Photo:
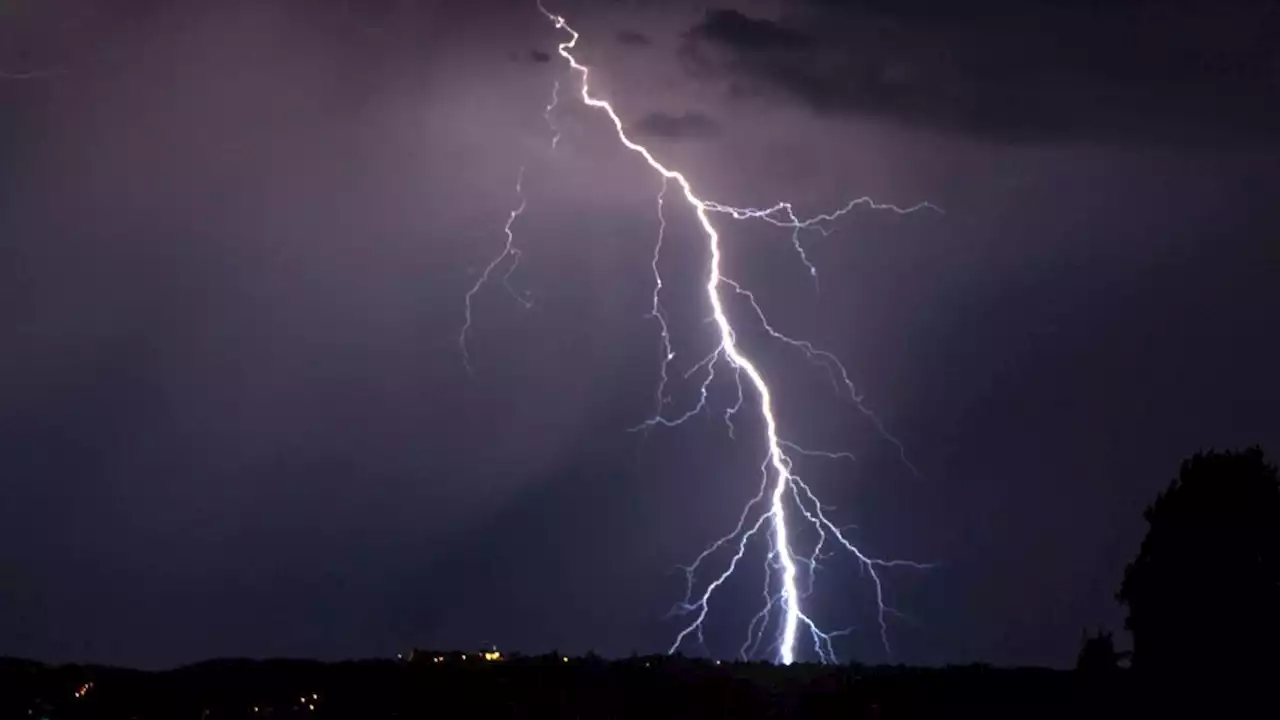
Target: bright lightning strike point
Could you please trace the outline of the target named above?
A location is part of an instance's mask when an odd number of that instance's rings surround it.
[[[771,388],[760,368],[738,347],[736,332],[726,309],[723,288],[730,288],[733,296],[745,298],[768,336],[803,351],[807,358],[825,368],[838,389],[842,385],[858,408],[872,420],[880,433],[902,451],[902,444],[888,434],[878,417],[864,406],[843,365],[835,356],[773,329],[752,293],[721,273],[722,248],[719,234],[709,218],[711,213],[726,214],[737,220],[755,219],[792,230],[792,244],[816,283],[818,270],[809,262],[798,236],[803,229],[828,234],[827,224],[861,206],[907,214],[923,209],[941,210],[927,202],[904,208],[860,198],[833,212],[801,220],[789,202],[766,208],[739,208],[699,198],[685,175],[664,165],[645,147],[631,140],[612,105],[591,95],[588,68],[578,62],[572,53],[580,36],[563,18],[547,10],[538,0],[538,9],[570,39],[558,45],[558,52],[581,77],[581,102],[606,114],[613,123],[619,143],[641,156],[663,180],[657,202],[660,227],[652,264],[655,286],[650,314],[661,326],[663,359],[657,397],[659,414],[636,429],[658,425],[675,426],[705,408],[717,363],[725,360],[733,370],[738,388],[738,400],[723,416],[733,435],[732,417],[743,406],[743,375],[758,399],[766,447],[760,491],[743,509],[736,529],[707,548],[686,570],[687,594],[677,611],[695,616],[676,637],[669,651],[676,652],[691,634],[700,640],[713,595],[736,570],[751,540],[769,524],[764,607],[752,620],[741,652],[745,655],[759,646],[776,607],[782,621],[776,645],[779,661],[788,665],[796,659],[797,637],[802,627],[809,633],[816,657],[823,661],[835,661],[832,639],[848,631],[825,632],[802,610],[798,579],[800,566],[806,566],[810,588],[828,536],[854,556],[873,580],[881,638],[888,649],[886,615],[894,611],[886,605],[879,569],[906,566],[919,569],[930,566],[906,561],[885,561],[865,555],[825,515],[823,505],[793,470],[793,463],[786,450],[802,455],[852,459],[850,454],[806,450],[780,437]],[[670,362],[675,358],[660,297],[663,284],[658,265],[666,224],[662,209],[671,181],[677,185],[685,202],[693,209],[711,251],[705,287],[719,339],[716,349],[685,374],[705,371],[697,407],[673,420],[662,415]],[[467,296],[467,322],[459,339],[466,359],[466,338],[471,322],[470,301],[497,264],[510,254],[518,261],[519,253],[513,246],[511,225],[524,209],[523,200],[507,221],[507,249],[492,262]],[[797,556],[788,522],[789,505],[816,530],[819,539],[809,556]],[[734,549],[727,567],[695,599],[696,573],[712,554],[726,546]],[[544,114],[552,128],[551,113],[560,98],[558,81]],[[751,512],[767,498],[768,508],[750,523]],[[778,578],[778,590],[773,590],[772,577]],[[559,139],[558,131],[552,141],[553,148]]]

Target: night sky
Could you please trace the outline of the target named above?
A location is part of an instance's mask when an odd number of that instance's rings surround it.
[[[554,51],[564,38],[528,0],[329,2],[117,2],[8,0],[0,9],[0,655],[161,668],[214,656],[386,657],[413,646],[662,653],[681,625],[665,615],[684,592],[680,566],[729,529],[758,486],[762,431],[745,410],[733,441],[719,416],[733,401],[732,383],[713,385],[711,410],[678,429],[627,432],[654,413],[661,344],[650,310],[658,177],[614,138],[606,117],[575,102],[579,82]],[[920,473],[796,350],[768,343],[738,306],[743,345],[769,376],[787,436],[812,447],[855,452],[855,463],[801,457],[797,468],[869,553],[937,563],[931,571],[887,571],[892,659],[879,644],[866,581],[849,558],[831,558],[807,607],[829,628],[856,628],[835,646],[844,659],[1070,665],[1084,626],[1122,626],[1114,591],[1144,532],[1141,512],[1193,451],[1258,444],[1280,454],[1280,201],[1280,12],[1263,1],[938,0],[546,2],[583,34],[578,55],[633,133],[713,200],[747,206],[786,198],[811,215],[863,195],[903,205],[932,200],[946,214],[857,212],[803,242],[820,275],[816,288],[782,229],[720,217],[727,273],[754,291],[776,327],[835,353]],[[668,201],[664,282],[679,375],[715,348],[703,289],[706,247],[687,208]],[[509,282],[528,310],[497,282],[475,296],[469,377],[458,349],[465,293],[500,247],[521,166],[527,209],[514,228],[523,256]],[[705,638],[713,655],[732,656],[760,598],[760,559],[752,555],[744,576],[719,594]],[[697,377],[672,384],[676,411],[697,402]],[[542,114],[559,79],[558,147]]]

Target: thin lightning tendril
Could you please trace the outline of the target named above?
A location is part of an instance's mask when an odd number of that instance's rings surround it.
[[[663,359],[660,370],[661,379],[656,392],[657,398],[658,414],[662,414],[662,408],[669,400],[665,393],[668,380],[667,368],[674,357],[666,315],[660,301],[660,293],[663,288],[663,283],[659,265],[662,247],[665,238],[666,222],[663,210],[668,180],[663,176],[661,189],[657,196],[657,214],[659,222],[659,229],[651,264],[655,283],[652,298],[652,307],[648,317],[654,318],[659,324],[662,343]]]
[[[561,134],[557,125],[552,117],[552,114],[558,104],[559,99],[558,95],[559,91],[559,80],[555,80],[553,86],[550,100],[544,111],[544,117],[553,134],[551,142],[551,149],[554,150],[560,140]]]
[[[521,167],[518,173],[515,188],[519,203],[510,213],[504,227],[506,239],[503,250],[486,266],[481,275],[465,296],[465,321],[459,336],[459,343],[466,369],[469,373],[473,372],[470,362],[467,340],[472,324],[472,300],[487,281],[497,266],[509,257],[513,260],[502,278],[502,283],[510,295],[527,309],[532,306],[532,301],[516,292],[509,284],[510,277],[518,266],[522,252],[516,247],[512,227],[516,219],[522,214],[526,207],[526,201],[523,194],[524,167]]]
[[[818,660],[835,662],[833,639],[850,631],[825,632],[801,609],[801,600],[812,591],[813,580],[829,538],[854,556],[873,582],[881,640],[888,650],[886,615],[895,612],[886,605],[879,570],[898,567],[927,568],[927,564],[873,558],[863,553],[825,515],[824,508],[806,483],[793,470],[793,461],[786,451],[802,456],[832,459],[854,459],[850,453],[807,450],[780,436],[771,389],[759,367],[739,348],[736,331],[729,318],[724,289],[747,302],[767,335],[801,351],[807,359],[825,369],[837,390],[848,396],[885,439],[895,444],[906,463],[905,448],[863,402],[843,365],[833,354],[775,330],[751,292],[721,273],[721,239],[709,216],[715,212],[739,220],[755,219],[791,230],[792,245],[817,286],[817,270],[807,256],[799,234],[808,229],[828,236],[830,224],[859,206],[907,214],[923,209],[941,210],[927,202],[904,208],[860,198],[833,212],[802,219],[786,201],[766,208],[739,208],[699,198],[686,176],[661,164],[646,147],[631,140],[612,105],[591,95],[588,69],[572,55],[580,36],[561,16],[551,13],[537,0],[543,15],[571,37],[558,45],[558,53],[581,78],[581,102],[608,115],[621,145],[641,156],[663,181],[656,199],[659,229],[651,264],[655,283],[649,316],[659,323],[663,353],[656,398],[659,412],[633,430],[679,425],[707,407],[710,390],[722,362],[732,369],[738,398],[723,414],[731,438],[735,435],[734,416],[745,403],[744,376],[758,401],[767,446],[758,493],[744,506],[735,529],[707,547],[685,571],[686,597],[671,612],[694,617],[678,633],[668,652],[676,652],[691,636],[702,644],[704,624],[715,592],[734,574],[752,539],[760,535],[769,546],[765,558],[764,607],[752,618],[739,653],[745,658],[758,652],[776,616],[778,622],[777,659],[786,665],[795,661],[801,627],[809,633]],[[705,288],[719,340],[715,349],[683,374],[686,379],[702,372],[697,406],[673,419],[664,415],[673,352],[666,312],[659,298],[664,287],[659,262],[666,232],[664,205],[672,181],[694,213],[710,249]],[[520,262],[511,227],[526,207],[521,188],[523,169],[515,187],[521,202],[507,217],[505,250],[491,262],[466,296],[466,320],[459,339],[465,362],[470,370],[466,341],[471,325],[471,301],[500,263],[512,257],[503,284]],[[791,508],[816,531],[818,539],[808,556],[796,555],[788,521],[787,509]],[[732,553],[726,568],[698,592],[698,572],[712,555],[727,547]],[[555,82],[544,116],[553,133],[551,144],[555,149],[561,135],[551,115],[559,101],[560,81]],[[798,581],[801,565],[806,569],[808,591],[801,593]],[[753,510],[767,501],[767,508],[751,521]],[[526,301],[508,287],[517,301]]]

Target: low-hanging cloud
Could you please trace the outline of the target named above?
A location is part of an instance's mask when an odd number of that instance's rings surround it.
[[[644,47],[652,44],[651,38],[647,35],[641,32],[630,29],[625,29],[618,32],[616,36],[619,43],[625,45],[636,47]]]
[[[710,117],[700,113],[688,111],[677,115],[660,112],[648,113],[633,126],[636,133],[644,136],[667,139],[705,139],[717,136],[721,133],[721,125]]]

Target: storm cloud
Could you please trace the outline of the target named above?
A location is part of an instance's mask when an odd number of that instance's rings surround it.
[[[686,33],[682,54],[691,73],[728,82],[737,96],[784,93],[823,114],[856,116],[1010,142],[1083,139],[1219,144],[1242,139],[1280,139],[1280,103],[1276,99],[1280,52],[1267,38],[1280,37],[1280,14],[1261,3],[1216,4],[1203,0],[1173,4],[1143,0],[1125,3],[1073,3],[1057,0],[1017,3],[1006,0],[981,0],[958,7],[928,0],[902,2],[809,0],[794,11],[775,19],[757,18],[736,10],[711,10]]]
[[[473,647],[485,640],[511,652],[664,653],[685,619],[666,615],[687,590],[682,567],[736,522],[759,486],[764,432],[749,385],[731,437],[723,414],[738,397],[722,353],[704,410],[680,427],[628,432],[649,418],[696,408],[717,329],[707,321],[708,243],[686,197],[619,141],[608,115],[581,103],[581,78],[555,50],[570,38],[527,0],[479,0],[473,3],[323,0],[32,0],[0,4],[0,72],[65,71],[0,86],[0,653],[43,660],[166,667],[212,657],[392,657],[409,647]],[[1114,590],[1145,531],[1141,513],[1185,456],[1205,447],[1278,446],[1280,268],[1280,154],[1260,143],[1238,153],[1150,147],[1145,129],[1114,122],[1122,108],[1161,131],[1190,123],[1200,139],[1244,141],[1266,130],[1258,78],[1187,84],[1185,97],[1159,72],[1164,38],[1199,38],[1202,48],[1274,60],[1261,40],[1275,21],[1213,15],[1136,24],[1148,37],[1126,52],[1123,12],[1096,0],[1087,12],[1058,2],[1043,23],[1014,3],[792,2],[786,15],[761,15],[762,1],[722,0],[692,11],[669,3],[545,3],[582,31],[580,59],[637,140],[648,131],[654,157],[682,173],[701,196],[736,205],[791,200],[806,217],[864,195],[903,205],[929,199],[947,214],[859,211],[797,238],[822,280],[806,271],[790,230],[716,214],[726,278],[754,293],[773,328],[835,354],[919,472],[798,348],[771,339],[745,295],[724,293],[744,349],[767,375],[788,441],[857,455],[857,463],[805,456],[797,468],[872,552],[937,564],[930,571],[886,573],[886,599],[919,622],[890,621],[891,657],[876,629],[875,591],[855,557],[829,558],[808,606],[831,628],[861,628],[836,640],[842,658],[871,663],[1071,666],[1083,627],[1122,627]],[[761,602],[759,574],[718,590],[704,652],[733,654]],[[521,262],[499,266],[473,299],[469,373],[459,348],[467,293],[507,241],[503,226],[519,206],[512,237]],[[663,341],[654,306],[656,271],[676,359],[660,399]],[[971,141],[973,137],[1080,140],[1031,148]],[[648,50],[618,42],[623,27],[655,39]],[[757,545],[739,568],[761,574]]]

